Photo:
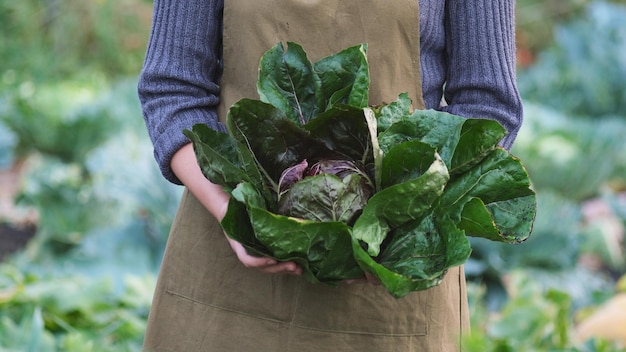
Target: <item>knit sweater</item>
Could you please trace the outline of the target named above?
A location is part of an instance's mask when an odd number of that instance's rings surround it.
[[[516,84],[514,16],[515,0],[462,0],[458,1],[420,0],[420,33],[422,88],[426,108],[440,110],[466,117],[490,118],[499,121],[509,133],[501,142],[502,147],[510,148],[522,123],[522,105]],[[176,184],[181,183],[170,168],[171,157],[188,141],[181,131],[201,122],[216,130],[225,131],[225,127],[218,121],[216,110],[219,100],[219,81],[221,74],[221,37],[223,0],[155,0],[151,35],[143,69],[139,78],[138,91],[148,132],[154,146],[154,155],[165,178]]]

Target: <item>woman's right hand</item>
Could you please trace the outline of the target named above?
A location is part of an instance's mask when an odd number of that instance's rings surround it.
[[[221,221],[225,215],[228,207],[229,195],[218,185],[212,183],[206,179],[197,163],[197,161],[192,144],[187,144],[180,149],[173,157],[171,163],[172,170],[179,179],[200,202],[217,220]],[[263,257],[258,257],[248,254],[244,246],[240,243],[230,238],[226,237],[231,247],[237,256],[239,260],[245,267],[254,268],[266,273],[286,273],[300,275],[302,272],[302,268],[294,262],[279,262],[273,258]]]

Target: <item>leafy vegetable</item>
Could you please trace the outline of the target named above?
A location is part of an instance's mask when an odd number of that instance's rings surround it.
[[[209,180],[222,186],[233,196],[222,225],[227,234],[244,245],[251,253],[299,263],[309,281],[335,284],[341,280],[360,277],[369,272],[376,276],[392,295],[399,297],[440,284],[448,268],[463,264],[472,252],[467,235],[512,243],[521,242],[529,236],[535,214],[536,202],[527,174],[521,162],[497,145],[507,132],[495,120],[471,119],[431,110],[413,110],[407,94],[401,94],[396,102],[373,108],[368,107],[369,75],[365,45],[354,46],[312,64],[299,44],[289,42],[285,48],[280,42],[262,57],[257,88],[261,100],[241,99],[230,108],[227,118],[228,134],[216,132],[201,124],[183,132],[192,141],[202,171]]]

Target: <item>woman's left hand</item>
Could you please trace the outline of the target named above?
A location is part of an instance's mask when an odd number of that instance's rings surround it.
[[[294,262],[290,261],[286,262],[280,262],[272,258],[266,257],[258,257],[248,254],[244,246],[240,243],[227,237],[228,242],[242,264],[249,268],[254,268],[266,273],[275,274],[284,273],[298,275],[302,275],[302,268]]]

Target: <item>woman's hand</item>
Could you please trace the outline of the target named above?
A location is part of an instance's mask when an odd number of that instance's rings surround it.
[[[200,202],[217,220],[221,221],[227,212],[229,196],[220,186],[212,183],[204,177],[198,164],[193,148],[192,144],[187,144],[178,151],[173,157],[171,163],[172,170],[181,181]],[[293,262],[279,262],[271,258],[251,256],[246,251],[242,244],[227,237],[228,242],[242,264],[249,268],[255,268],[266,273],[287,273],[299,275],[302,273],[302,268]]]
[[[227,237],[228,242],[242,264],[247,267],[258,269],[266,273],[286,273],[298,275],[302,273],[302,268],[292,261],[286,262],[279,262],[271,258],[265,257],[258,257],[249,255],[241,243]]]

